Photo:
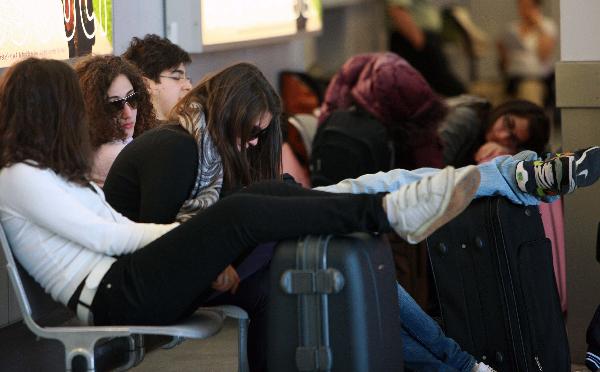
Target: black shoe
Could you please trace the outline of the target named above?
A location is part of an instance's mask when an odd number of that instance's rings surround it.
[[[597,146],[575,152],[575,181],[578,187],[586,187],[596,182],[600,177],[600,147]]]
[[[590,323],[586,331],[586,340],[588,347],[585,362],[586,367],[592,371],[592,372],[600,370],[600,306],[598,306]]]
[[[593,372],[599,371],[600,367],[600,356],[589,351],[586,354],[585,364],[588,369]]]
[[[600,147],[596,146],[574,152],[566,153],[558,153],[551,157],[545,160],[524,161],[517,164],[516,178],[521,190],[538,196],[555,195],[561,195],[573,192],[576,188],[589,186],[595,182],[600,178]]]

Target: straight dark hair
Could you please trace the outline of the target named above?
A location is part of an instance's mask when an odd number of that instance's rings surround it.
[[[184,120],[190,124],[197,117],[198,111],[204,111],[208,130],[222,159],[224,174],[224,190],[229,190],[263,180],[276,179],[281,178],[281,103],[278,95],[259,69],[254,65],[247,63],[237,63],[205,78],[184,97],[174,108],[171,115],[171,120]],[[268,128],[261,136],[257,145],[246,148],[245,144],[250,140],[252,130],[257,121],[266,113],[272,114],[272,118]]]
[[[13,65],[5,72],[0,83],[0,169],[17,163],[25,162],[42,169],[50,169],[67,180],[83,185],[88,183],[92,152],[85,117],[84,104],[77,76],[72,68],[64,62],[53,60],[30,58]]]

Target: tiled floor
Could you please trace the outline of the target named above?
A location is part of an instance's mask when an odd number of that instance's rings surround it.
[[[237,326],[235,322],[231,321],[227,321],[226,325],[220,333],[210,339],[197,341],[189,340],[171,350],[157,350],[149,353],[141,364],[132,371],[140,372],[189,372],[196,371],[219,372],[233,372],[237,371]],[[590,372],[584,365],[572,365],[571,372]]]
[[[584,365],[577,365],[573,364],[571,370],[571,372],[589,372],[589,368],[588,370]]]
[[[216,335],[206,340],[187,340],[181,344],[172,349],[166,350],[157,350],[153,351],[146,356],[140,365],[133,369],[133,371],[142,372],[188,372],[196,371],[217,372],[233,372],[237,371],[237,322],[228,319],[222,331]]]

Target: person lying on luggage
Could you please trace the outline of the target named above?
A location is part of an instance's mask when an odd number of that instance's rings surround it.
[[[158,218],[162,222],[170,222],[196,214],[222,196],[235,193],[236,189],[269,180],[282,178],[279,162],[281,144],[279,121],[280,103],[274,90],[255,66],[243,63],[230,66],[204,79],[180,102],[174,112],[173,123],[150,131],[133,141],[118,157],[110,172],[104,189],[108,202],[134,220]],[[423,332],[424,348],[437,348],[441,352],[434,357],[407,351],[407,365],[454,365],[456,369],[467,371],[475,364],[475,360],[459,351],[458,347],[446,348],[442,345],[455,345],[443,337],[435,322],[420,309],[402,288],[398,286],[400,306],[403,319],[415,319],[415,322],[405,322],[404,327],[412,330],[402,337],[405,345],[416,344],[409,335]],[[539,197],[521,191],[515,181],[516,166],[520,161],[533,162],[534,154],[526,153],[516,157],[511,157],[479,166],[483,183],[477,190],[479,196],[501,194],[520,204],[539,203]],[[386,192],[420,180],[426,175],[438,174],[441,170],[423,169],[412,172],[398,169],[384,174],[366,175],[356,180],[347,180],[336,185],[317,189],[322,191],[348,193],[371,193]],[[402,205],[417,205],[427,192],[425,186],[412,189]],[[428,331],[409,328],[424,323]],[[472,168],[457,169],[458,173],[470,173]],[[205,171],[214,168],[222,169],[222,173]],[[200,174],[206,175],[200,183],[198,178]],[[411,237],[405,237],[411,241],[416,241]],[[440,345],[436,340],[444,340]]]
[[[509,100],[494,108],[485,99],[475,96],[464,95],[445,100],[450,111],[440,126],[439,132],[444,148],[444,161],[446,165],[462,166],[484,162],[500,155],[513,155],[520,151],[527,149],[542,155],[547,148],[550,136],[550,121],[543,108],[531,102],[523,100]]]

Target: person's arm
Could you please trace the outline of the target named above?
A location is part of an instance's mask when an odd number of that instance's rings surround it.
[[[159,225],[155,224],[142,224],[131,222],[119,214],[107,204],[100,189],[89,189],[91,199],[97,198],[98,208],[110,210],[111,217],[102,217],[94,210],[83,204],[70,194],[63,181],[51,171],[38,169],[24,164],[18,164],[5,170],[6,174],[2,181],[3,204],[7,205],[12,211],[21,217],[69,241],[98,252],[113,256],[129,253],[141,248],[177,226],[178,224]]]
[[[286,173],[291,175],[296,181],[306,188],[310,188],[310,177],[307,170],[303,167],[301,165],[293,151],[288,143],[284,142],[282,146],[282,173]]]
[[[404,36],[416,50],[422,50],[425,44],[425,34],[421,28],[416,23],[407,7],[394,4],[388,4],[388,12],[392,23],[395,30]]]
[[[496,142],[489,141],[485,143],[475,152],[474,157],[475,162],[479,164],[485,162],[489,161],[496,157],[504,155],[514,155],[515,151]]]
[[[545,22],[541,14],[535,25],[535,29],[538,35],[538,46],[537,51],[538,57],[540,61],[545,62],[552,57],[556,44],[556,32],[553,25],[549,22]]]
[[[498,64],[498,68],[500,72],[502,75],[506,75],[509,60],[507,48],[503,40],[498,40],[497,44]]]
[[[448,165],[460,166],[472,163],[472,153],[478,142],[481,130],[481,123],[478,115],[475,110],[468,107],[456,107],[450,111],[440,128],[439,135],[443,145],[443,153],[444,163]]]
[[[184,202],[189,197],[196,178],[198,167],[198,152],[197,145],[192,136],[186,133],[174,131],[145,149],[148,157],[142,160],[139,171],[140,203],[139,222],[169,223],[175,221],[176,216]]]

